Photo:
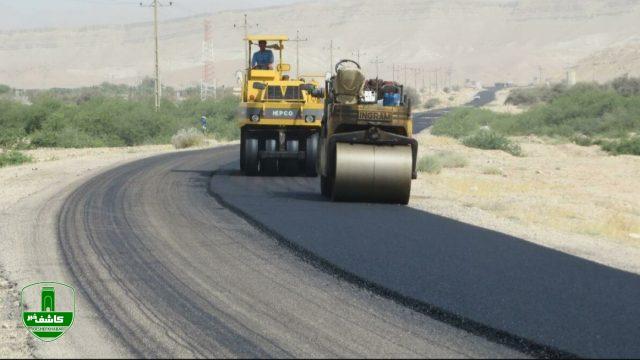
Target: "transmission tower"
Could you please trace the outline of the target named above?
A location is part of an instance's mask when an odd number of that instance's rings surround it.
[[[201,100],[203,101],[210,97],[216,98],[216,88],[217,82],[215,76],[213,45],[212,23],[210,19],[204,19],[204,39],[202,45],[202,60],[203,64],[201,84]]]

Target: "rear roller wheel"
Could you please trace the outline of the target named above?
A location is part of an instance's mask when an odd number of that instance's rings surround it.
[[[316,166],[317,164],[318,148],[318,144],[319,134],[315,133],[306,138],[306,144],[305,172],[307,176],[313,177],[317,176],[317,170]]]
[[[252,138],[245,139],[244,154],[244,173],[249,176],[254,176],[258,174],[259,163],[258,158],[258,139]]]

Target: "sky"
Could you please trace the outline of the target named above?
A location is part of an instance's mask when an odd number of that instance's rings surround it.
[[[154,0],[0,0],[0,30],[13,30],[58,27],[79,27],[112,24],[122,24],[147,21],[151,21],[151,12],[149,8],[140,6],[141,1],[145,6],[151,4]],[[173,6],[163,8],[160,12],[162,19],[180,18],[203,13],[210,13],[219,11],[281,5],[298,2],[301,0],[171,0]],[[170,0],[160,0],[161,4],[168,5]]]

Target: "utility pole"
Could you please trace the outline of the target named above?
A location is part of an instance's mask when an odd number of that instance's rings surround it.
[[[154,29],[155,67],[155,109],[157,113],[159,111],[161,94],[161,88],[159,70],[159,50],[158,27],[158,7],[163,5],[157,0],[153,0],[153,3],[149,6],[154,8],[153,9]],[[169,6],[173,5],[173,1],[169,1]],[[144,6],[142,2],[139,6]]]
[[[334,40],[330,40],[330,43],[328,48],[326,47],[323,48],[323,50],[329,50],[330,65],[329,70],[330,73],[333,74],[334,60],[334,55],[333,53],[334,49],[338,50],[342,48],[335,46],[334,48],[333,41]]]
[[[538,79],[539,85],[543,85],[543,71],[542,66],[538,66]]]
[[[153,0],[154,23],[154,27],[155,49],[155,107],[156,113],[159,109],[160,105],[160,95],[161,89],[159,75],[159,49],[158,42],[159,44],[158,35],[158,0]]]
[[[403,64],[404,78],[403,85],[406,85],[407,81],[407,65],[405,64]]]
[[[414,88],[417,92],[418,91],[417,84],[418,77],[417,75],[419,71],[419,69],[417,68],[410,68],[409,70],[413,72],[414,84]]]
[[[371,61],[371,64],[375,64],[376,68],[376,79],[380,78],[379,77],[379,65],[383,63],[383,61],[377,56],[376,55],[375,60]]]
[[[366,53],[361,53],[360,49],[357,49],[351,54],[356,56],[356,62],[360,63],[360,59],[361,55],[366,55]]]
[[[248,29],[252,27],[252,26],[248,24],[247,15],[248,14],[244,14],[244,20],[242,25],[233,24],[234,28],[239,29],[237,28],[243,29],[244,38],[242,40],[247,39],[248,35]],[[249,65],[249,61],[248,46],[244,45],[244,50],[245,66]],[[259,27],[259,24],[255,24],[255,27]]]
[[[295,42],[296,44],[296,78],[299,79],[299,68],[300,70],[299,63],[299,43],[304,41],[308,41],[308,38],[300,38],[299,34],[299,30],[296,30],[296,37],[297,38],[290,40]]]

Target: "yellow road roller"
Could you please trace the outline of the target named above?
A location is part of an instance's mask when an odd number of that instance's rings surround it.
[[[252,35],[245,38],[249,56],[246,70],[244,74],[239,124],[241,132],[240,167],[244,174],[251,176],[262,174],[267,175],[281,174],[296,175],[302,172],[309,176],[317,176],[317,155],[319,134],[323,109],[323,92],[315,81],[289,77],[290,65],[283,62],[284,43],[289,39],[284,35]]]
[[[411,181],[417,177],[416,166],[418,143],[412,136],[411,104],[404,92],[403,86],[395,82],[387,82],[377,79],[366,80],[357,62],[350,60],[342,60],[336,64],[335,75],[326,81],[326,92],[324,112],[320,136],[318,170],[321,178],[321,191],[324,196],[336,201],[384,202],[405,204],[409,201]]]

